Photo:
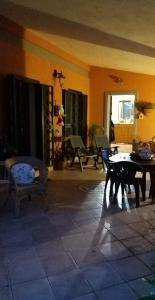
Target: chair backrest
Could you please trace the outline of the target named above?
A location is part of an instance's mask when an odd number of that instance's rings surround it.
[[[110,147],[108,139],[109,138],[105,135],[95,135],[94,138],[96,148],[109,148]]]
[[[81,136],[76,135],[72,135],[69,137],[71,145],[73,149],[79,148],[84,149],[85,147],[85,146],[82,140]]]
[[[101,150],[101,154],[102,160],[106,162],[107,161],[109,161],[109,157],[111,156],[111,153],[109,148],[105,148]]]
[[[5,162],[5,166],[7,170],[10,174],[15,184],[30,184],[36,181],[37,178],[37,183],[46,184],[47,178],[47,168],[44,162],[34,157],[26,156],[17,156],[7,159]]]
[[[134,162],[126,161],[122,161],[118,162],[114,162],[113,164],[113,168],[114,172],[113,171],[113,176],[117,181],[117,179],[122,182],[126,184],[131,183],[135,180],[137,171],[138,172],[143,172],[143,168],[141,166]]]

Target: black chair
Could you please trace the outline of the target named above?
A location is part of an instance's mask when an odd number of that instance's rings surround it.
[[[96,146],[98,157],[98,162],[100,157],[103,162],[102,151],[104,149],[110,150],[109,151],[109,155],[113,155],[118,153],[118,148],[119,146],[115,145],[117,146],[111,146],[108,139],[107,135],[95,135],[94,138],[95,148]]]
[[[107,187],[108,182],[112,177],[114,169],[113,168],[113,164],[114,164],[113,162],[109,160],[110,155],[111,157],[111,153],[110,149],[106,148],[101,150],[101,156],[103,165],[103,169],[104,169],[106,173],[105,186],[105,192]],[[110,196],[114,195],[113,194],[113,183],[111,180],[110,187]]]
[[[89,147],[85,147],[85,146],[82,140],[81,136],[75,135],[71,135],[69,138],[72,149],[72,159],[71,164],[72,166],[75,162],[76,157],[77,158],[80,165],[81,171],[83,171],[83,168],[90,167],[94,167],[97,169],[98,169],[97,164],[97,154],[94,153],[94,149]],[[89,165],[88,162],[91,161],[91,162]]]
[[[112,168],[108,175],[112,185],[116,184],[115,185],[115,192],[113,197],[113,201],[116,203],[119,186],[121,185],[122,192],[122,196],[124,196],[124,190],[126,190],[127,184],[128,186],[133,185],[135,189],[136,199],[136,207],[139,207],[139,186],[141,186],[143,200],[145,200],[145,189],[146,191],[145,183],[146,185],[145,178],[145,173],[142,167],[136,163],[127,161],[121,161],[119,162],[113,162],[111,166],[112,166]],[[137,172],[141,172],[141,176],[137,176]]]

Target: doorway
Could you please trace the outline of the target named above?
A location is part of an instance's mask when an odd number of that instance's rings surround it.
[[[18,155],[34,156],[44,161],[48,165],[52,165],[52,151],[53,153],[52,144],[50,141],[51,124],[50,123],[52,120],[52,111],[50,111],[50,107],[53,107],[53,90],[51,86],[41,84],[37,81],[32,79],[15,75],[8,75],[6,78],[7,93],[7,97],[8,106],[9,110],[7,110],[8,116],[8,130],[9,142],[11,146]]]
[[[105,132],[110,140],[110,127],[111,119],[114,124],[114,131],[115,135],[114,142],[118,144],[119,143],[125,143],[132,144],[132,142],[134,138],[136,133],[135,120],[135,108],[134,110],[135,105],[134,105],[136,97],[136,92],[134,91],[127,91],[123,92],[109,92],[105,93],[105,107],[104,124]]]
[[[78,91],[72,90],[63,90],[63,105],[66,117],[64,119],[63,136],[68,137],[66,136],[73,135],[80,135],[85,145],[86,145],[87,141],[87,96],[82,93]]]

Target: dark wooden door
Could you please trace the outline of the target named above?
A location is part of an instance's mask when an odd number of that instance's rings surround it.
[[[29,79],[16,76],[10,75],[7,77],[9,96],[9,127],[10,143],[12,144],[18,155],[28,155],[35,156],[45,161],[49,166],[52,162],[52,151],[51,134],[52,123],[53,91],[51,86],[43,85],[36,81]]]
[[[70,90],[63,90],[63,103],[64,109],[66,116],[64,119],[64,123],[63,134],[66,137],[70,135],[80,135],[82,138],[84,143],[86,144],[87,140],[87,95],[82,94],[81,92]]]

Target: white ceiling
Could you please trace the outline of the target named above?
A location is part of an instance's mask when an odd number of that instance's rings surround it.
[[[0,0],[0,13],[34,32],[48,41],[76,57],[87,64],[96,66],[112,68],[142,73],[155,75],[155,0],[54,0]]]

